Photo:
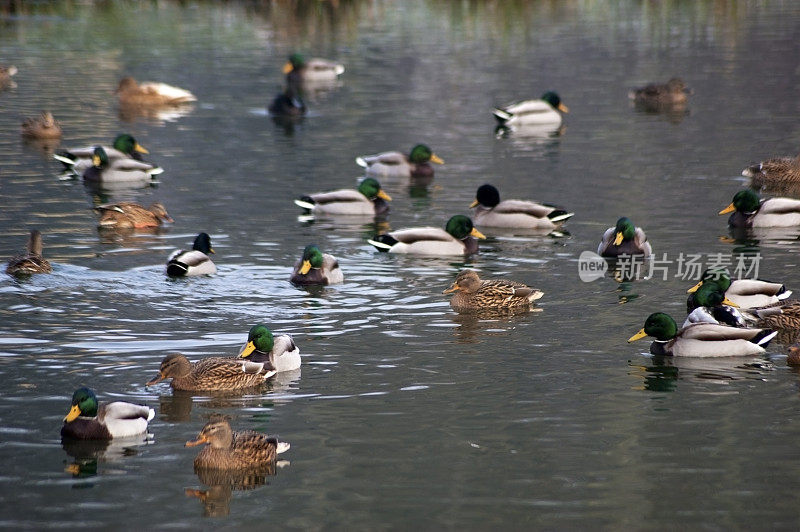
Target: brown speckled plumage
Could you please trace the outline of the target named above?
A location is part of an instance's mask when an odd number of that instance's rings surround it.
[[[285,442],[279,443],[277,439],[255,431],[232,431],[228,421],[220,416],[213,416],[211,421],[204,426],[196,440],[186,443],[186,447],[207,444],[194,459],[194,470],[205,469],[241,469],[257,467],[272,464],[276,461],[277,454],[288,449],[289,445]]]
[[[792,183],[800,183],[800,156],[795,157],[788,157],[772,158],[747,168],[741,174],[752,179],[752,185],[759,187],[767,187]]]
[[[62,134],[62,130],[60,124],[49,111],[43,111],[38,117],[28,118],[22,123],[21,130],[22,136],[26,138],[43,139],[54,139],[61,138]]]
[[[184,356],[180,354],[170,354],[162,361],[158,377],[146,384],[151,385],[165,379],[172,379],[171,386],[176,390],[207,390],[230,390],[248,388],[259,386],[275,373],[268,363],[256,363],[237,358],[212,357],[203,359],[193,364]]]
[[[6,273],[10,275],[28,275],[38,273],[48,273],[52,272],[52,268],[50,264],[42,255],[43,250],[41,233],[37,230],[32,230],[30,234],[27,246],[27,253],[13,257],[9,262],[6,269]]]
[[[173,222],[162,203],[154,203],[147,208],[135,203],[127,202],[120,203],[101,205],[94,208],[101,215],[98,224],[103,227],[124,228],[136,228],[157,227],[161,225],[162,221]]]
[[[481,280],[476,272],[468,269],[460,273],[450,288],[446,289],[443,293],[457,292],[452,298],[450,302],[453,309],[460,312],[478,311],[488,309],[505,309],[512,310],[517,309],[530,308],[534,301],[542,297],[543,292],[529,287],[522,283],[506,280]]]

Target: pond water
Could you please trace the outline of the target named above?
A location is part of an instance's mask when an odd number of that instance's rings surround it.
[[[677,258],[699,253],[703,262],[741,252],[760,257],[758,275],[800,290],[798,232],[730,237],[725,218],[716,214],[745,183],[741,169],[768,156],[794,154],[800,143],[800,10],[795,2],[698,1],[340,2],[96,2],[36,3],[0,16],[0,63],[17,65],[16,86],[0,93],[0,256],[4,261],[23,247],[30,228],[40,228],[54,272],[20,281],[0,275],[0,459],[0,527],[173,528],[278,526],[291,529],[534,528],[675,529],[796,528],[800,514],[794,494],[800,484],[798,375],[786,366],[786,345],[773,341],[765,358],[704,361],[658,360],[647,354],[647,342],[625,343],[652,311],[664,310],[682,321],[689,279],[680,277]],[[507,234],[489,230],[478,254],[466,259],[380,255],[365,240],[381,229],[443,224],[453,214],[466,213],[479,184],[495,183],[503,196],[552,202],[576,213],[560,235]],[[261,394],[222,396],[173,393],[166,384],[145,388],[166,353],[233,356],[257,322],[293,336],[303,355],[302,371],[277,377]],[[62,181],[49,147],[21,140],[19,122],[49,108],[64,127],[60,148],[107,142],[120,132],[131,132],[165,170],[156,187],[108,192],[87,190],[80,181]],[[299,220],[295,196],[357,185],[356,156],[392,149],[406,150],[421,141],[445,160],[428,188],[384,182],[394,201],[386,220]],[[183,448],[214,412],[230,415],[233,428],[261,430],[291,443],[287,464],[242,491],[216,486],[192,472],[196,449]],[[151,440],[90,449],[62,446],[59,431],[73,391],[84,384],[94,388],[102,400],[127,400],[156,408]],[[578,256],[596,248],[602,232],[624,214],[645,229],[658,257],[668,256],[668,276],[618,284],[610,275],[586,284],[578,278]],[[487,276],[520,280],[545,291],[537,312],[508,318],[485,319],[455,314],[441,293],[466,264]],[[346,64],[341,83],[310,96],[308,117],[294,124],[276,124],[264,109],[283,84],[280,67],[295,49]],[[561,135],[495,135],[491,106],[540,95],[555,89],[569,108]],[[174,116],[121,114],[112,92],[123,75],[175,84],[196,93],[198,102]],[[100,235],[91,205],[118,199],[164,203],[175,221],[157,231]],[[309,242],[339,257],[346,283],[318,290],[295,288],[287,282],[292,266]],[[685,79],[693,91],[687,109],[655,115],[635,109],[626,96],[629,88],[675,76]],[[211,235],[218,275],[175,281],[163,277],[164,262],[171,250],[188,246],[200,230]]]

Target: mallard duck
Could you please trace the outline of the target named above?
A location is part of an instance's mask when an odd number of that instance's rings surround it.
[[[476,225],[481,226],[512,228],[547,229],[553,229],[575,214],[561,209],[528,201],[518,200],[508,200],[500,201],[499,191],[493,186],[489,184],[484,184],[477,189],[476,198],[469,207],[476,208],[474,219]]]
[[[525,100],[493,109],[493,115],[501,126],[512,128],[516,126],[552,124],[554,126],[560,125],[562,121],[562,115],[558,111],[568,114],[569,110],[562,102],[558,94],[552,91],[544,92],[540,99]]]
[[[652,256],[652,249],[643,230],[639,227],[635,227],[631,220],[626,217],[622,217],[617,222],[615,226],[607,229],[604,233],[597,250],[597,254],[606,257],[617,257],[621,255],[643,255],[646,257]]]
[[[105,151],[100,145],[93,149],[92,165],[83,172],[83,180],[90,183],[101,183],[143,185],[150,183],[155,175],[159,174],[164,170],[153,165],[130,158],[118,158],[111,161]]]
[[[300,368],[301,364],[300,352],[290,335],[281,335],[273,336],[272,332],[263,324],[252,326],[249,332],[247,341],[240,351],[239,356],[254,362],[266,363],[278,372],[291,371]]]
[[[736,193],[731,204],[717,214],[721,215],[731,213],[728,222],[731,227],[751,228],[768,227],[789,227],[800,226],[800,200],[785,198],[774,198],[761,200],[756,192],[750,189],[745,189]]]
[[[12,79],[11,79],[18,71],[17,67],[11,65],[7,67],[0,64],[0,89],[3,89],[7,87],[12,87],[16,86]]]
[[[725,297],[742,309],[748,309],[758,307],[765,307],[779,303],[791,296],[792,292],[786,290],[784,284],[754,279],[742,279],[732,280],[726,271],[710,268],[704,271],[699,282],[686,291],[690,294],[696,292],[705,282],[712,281],[716,282],[724,292]]]
[[[192,250],[178,250],[174,252],[169,256],[166,269],[166,275],[173,277],[208,275],[214,274],[217,270],[215,265],[207,255],[215,253],[211,247],[210,236],[206,233],[200,233],[195,239],[193,245]]]
[[[714,323],[727,325],[735,327],[748,327],[744,316],[739,311],[736,304],[725,297],[724,290],[716,281],[706,281],[699,289],[688,297],[687,304],[688,315],[683,325],[685,327],[694,323]]]
[[[249,361],[238,358],[209,357],[192,364],[183,354],[173,353],[165,357],[160,366],[159,375],[145,385],[151,386],[165,379],[172,379],[170,385],[174,390],[201,391],[210,391],[235,390],[260,386],[277,372],[266,363]]]
[[[88,440],[107,440],[117,438],[123,438],[145,433],[147,429],[148,422],[154,418],[155,411],[147,406],[118,401],[98,405],[96,395],[91,389],[84,387],[73,392],[70,412],[65,416],[60,435],[64,438]]]
[[[506,309],[510,310],[530,308],[533,303],[544,295],[542,291],[529,287],[523,283],[507,280],[481,280],[475,270],[467,269],[460,272],[450,287],[444,290],[443,294],[457,292],[450,300],[451,307],[458,312],[478,311],[488,309]]]
[[[655,338],[649,350],[653,355],[668,355],[688,357],[708,357],[749,356],[763,354],[765,351],[764,347],[776,336],[777,332],[765,329],[747,329],[709,323],[697,323],[678,329],[674,320],[667,314],[658,312],[650,315],[647,319],[643,328],[627,341],[632,342],[649,335]]]
[[[174,221],[169,215],[162,203],[157,202],[152,204],[147,208],[135,203],[127,202],[99,205],[93,209],[100,214],[99,226],[111,228],[136,228],[157,227],[161,225],[163,221],[170,222]]]
[[[756,327],[783,330],[790,329],[796,331],[800,331],[800,301],[796,300],[785,301],[766,307],[751,308],[746,310],[745,313],[753,318]]]
[[[189,102],[193,102],[198,99],[190,92],[186,90],[159,82],[146,82],[138,83],[133,77],[127,76],[120,80],[118,87],[115,91],[119,99],[120,104],[125,105],[155,106],[162,105],[177,105]]]
[[[679,78],[673,78],[664,84],[650,84],[646,86],[634,89],[629,92],[629,97],[637,103],[654,104],[678,104],[686,102],[690,91],[683,80]]]
[[[414,178],[433,177],[434,171],[430,163],[444,164],[443,160],[432,152],[430,148],[422,143],[413,147],[408,155],[395,151],[356,157],[356,163],[364,168],[366,175],[376,177],[399,178]]]
[[[52,268],[50,264],[42,255],[43,249],[41,232],[35,230],[31,230],[27,245],[27,253],[16,256],[10,259],[5,272],[10,275],[29,275],[37,273],[52,273]]]
[[[43,110],[39,116],[24,120],[21,127],[21,133],[23,137],[35,139],[54,139],[61,138],[62,132],[60,123],[56,120],[51,112]]]
[[[119,159],[134,159],[138,161],[142,161],[141,154],[147,154],[150,152],[139,144],[132,135],[126,133],[116,136],[111,146],[101,146],[105,151],[110,164]],[[81,175],[88,168],[92,166],[92,161],[96,145],[91,147],[67,149],[53,155],[54,158],[64,164],[66,170],[70,170],[77,175]]]
[[[305,104],[298,91],[290,86],[280,93],[273,99],[268,108],[269,113],[274,116],[294,117],[304,115],[307,110]]]
[[[364,178],[356,190],[350,189],[341,189],[330,192],[307,195],[295,200],[295,204],[309,212],[317,214],[340,215],[382,215],[389,211],[388,201],[391,201],[391,197],[383,191],[379,182],[372,178]]]
[[[474,227],[469,217],[462,215],[455,215],[449,219],[444,229],[432,227],[424,227],[398,230],[376,236],[374,240],[367,241],[381,252],[404,253],[438,256],[447,255],[462,255],[476,253],[478,249],[478,243],[476,239],[485,239],[484,235]]]
[[[793,157],[772,158],[746,168],[742,172],[743,176],[751,178],[754,185],[759,187],[773,185],[780,185],[792,183],[800,183],[800,155]]]
[[[297,285],[326,285],[340,283],[344,280],[342,271],[339,266],[338,260],[333,256],[329,254],[323,254],[317,246],[313,245],[308,245],[304,250],[302,257],[294,266],[294,270],[290,278],[290,282]]]
[[[186,442],[185,446],[190,447],[208,443],[194,459],[194,469],[244,469],[266,465],[275,462],[277,455],[289,450],[290,444],[286,442],[279,442],[275,437],[269,437],[265,434],[253,431],[232,431],[229,422],[223,416],[215,415],[202,429],[196,440]]]
[[[325,59],[315,58],[306,60],[302,54],[293,53],[283,67],[283,73],[286,74],[288,83],[299,83],[309,81],[330,81],[335,80],[343,73],[345,69],[343,65]]]

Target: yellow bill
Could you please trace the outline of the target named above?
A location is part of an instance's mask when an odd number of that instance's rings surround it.
[[[101,162],[101,159],[99,155],[93,155],[92,160],[93,167],[94,166],[100,166]]]
[[[430,161],[437,164],[444,164],[444,161],[440,157],[435,154],[432,154],[431,157]]]
[[[65,416],[64,421],[69,423],[76,419],[76,418],[80,416],[81,412],[79,406],[77,405],[73,405],[70,410],[68,414]]]
[[[459,290],[460,288],[457,283],[453,283],[449,288],[445,289],[442,293],[445,294],[453,292]]]
[[[473,228],[469,235],[479,239],[485,239],[486,237],[479,231],[475,228]]]
[[[196,440],[192,441],[188,441],[185,443],[185,447],[191,447],[203,444],[203,443],[207,443],[207,441],[204,435],[200,435]]]
[[[648,336],[649,335],[645,332],[644,328],[641,328],[636,334],[632,336],[628,339],[628,343],[636,341]]]
[[[387,201],[391,201],[392,200],[391,196],[382,190],[379,190],[376,196]]]
[[[559,103],[558,108],[558,110],[562,111],[564,113],[569,113],[569,108],[565,105],[563,103]]]
[[[149,154],[149,151],[138,143],[136,143],[133,150],[140,153]]]
[[[288,62],[284,64],[282,68],[282,72],[285,74],[288,74],[293,71],[293,67],[291,62]]]
[[[695,285],[689,289],[688,288],[687,293],[693,293],[695,292],[702,286],[703,282],[702,280]]]
[[[312,267],[310,261],[306,260],[304,260],[302,264],[301,268],[299,272],[302,276],[308,273]]]
[[[722,302],[724,304],[735,308],[739,308],[739,305],[733,302],[726,297],[725,297]]]
[[[249,341],[242,349],[239,354],[240,357],[244,358],[248,356],[253,353],[256,349],[255,344],[251,341]]]
[[[622,232],[617,232],[616,235],[614,242],[614,245],[620,245],[623,240],[624,237]]]
[[[479,205],[479,202],[476,198],[469,206],[469,208],[473,208]]]
[[[726,208],[722,210],[717,214],[721,215],[729,213],[734,212],[736,209],[735,205],[732,203],[726,207]]]

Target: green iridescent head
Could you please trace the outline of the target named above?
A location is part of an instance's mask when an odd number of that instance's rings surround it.
[[[545,101],[554,108],[566,113],[568,110],[567,106],[563,104],[559,96],[556,92],[552,91],[547,91],[542,95],[541,100]]]
[[[149,152],[137,142],[133,136],[129,134],[120,134],[114,139],[113,146],[116,149],[128,155],[132,155],[136,152],[148,154]]]
[[[70,422],[80,416],[89,417],[93,417],[97,416],[98,408],[98,401],[93,391],[85,386],[77,390],[73,393],[70,411],[64,419],[65,422]]]
[[[376,198],[380,198],[391,202],[391,197],[383,191],[379,182],[373,178],[366,178],[358,185],[358,191],[368,199],[373,200]]]
[[[103,168],[107,166],[109,162],[108,156],[104,148],[100,146],[96,146],[93,151],[92,161],[93,167]]]
[[[268,353],[271,352],[274,346],[274,340],[272,332],[263,324],[259,324],[252,327],[249,332],[247,341],[245,345],[240,351],[239,356],[244,357],[248,356],[257,350],[264,353]]]
[[[302,258],[303,263],[308,262],[311,268],[317,269],[322,267],[324,258],[322,253],[320,249],[315,245],[308,245],[304,250]]]
[[[640,339],[646,336],[650,336],[655,338],[660,341],[666,341],[670,340],[676,336],[678,331],[677,326],[673,318],[667,314],[659,312],[650,315],[645,322],[644,327],[637,333],[628,340],[629,343]]]
[[[455,215],[449,219],[445,227],[445,231],[457,239],[462,240],[470,236],[482,239],[486,237],[476,229],[474,228],[473,223],[470,218],[464,215]]]
[[[422,164],[430,161],[439,164],[443,164],[443,160],[433,153],[431,149],[426,145],[422,144],[418,144],[412,148],[408,158],[411,163],[418,164]]]

